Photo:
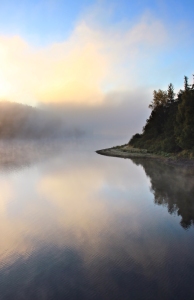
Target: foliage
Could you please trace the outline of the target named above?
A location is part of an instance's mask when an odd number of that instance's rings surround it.
[[[175,135],[177,144],[183,149],[194,149],[194,90],[186,90],[182,97],[182,102],[179,104],[177,113],[176,118]]]
[[[168,86],[168,93],[167,91],[168,99],[169,104],[170,103],[174,102],[175,93],[174,92],[174,88],[171,82]]]
[[[167,92],[166,91],[162,91],[160,88],[158,91],[154,90],[153,93],[153,100],[149,106],[149,108],[153,109],[152,110],[159,106],[160,105],[166,105],[168,98]]]
[[[153,100],[149,106],[152,110],[150,116],[146,121],[142,134],[135,134],[128,143],[137,148],[144,148],[155,152],[160,151],[169,152],[167,153],[179,152],[183,150],[190,150],[194,151],[194,86],[188,84],[188,80],[185,75],[184,82],[185,90],[180,90],[175,100],[175,95],[173,85],[170,83],[167,91],[158,90],[153,92]]]

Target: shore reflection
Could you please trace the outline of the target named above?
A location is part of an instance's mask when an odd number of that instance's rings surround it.
[[[170,166],[157,162],[153,160],[139,159],[131,159],[136,165],[140,165],[144,168],[146,175],[150,178],[151,184],[151,189],[154,195],[154,202],[159,205],[163,205],[167,207],[169,213],[171,214],[175,213],[182,218],[180,223],[182,227],[186,229],[194,225],[194,197],[193,199],[194,191],[194,170],[181,167]]]
[[[178,210],[183,218],[191,224],[193,219],[191,200],[193,193],[193,185],[188,174],[182,174],[177,170],[146,161],[134,161],[100,156],[92,151],[80,151],[71,144],[71,148],[58,146],[56,152],[49,151],[49,156],[44,156],[44,151],[35,150],[41,154],[39,161],[32,155],[30,168],[20,168],[17,161],[17,172],[0,172],[0,184],[1,188],[0,205],[0,290],[2,299],[82,299],[129,299],[129,295],[133,294],[133,299],[170,299],[173,287],[173,297],[177,299],[190,298],[192,288],[188,286],[187,278],[191,278],[191,268],[186,266],[194,265],[192,230],[184,231],[179,224]],[[153,205],[153,192],[155,196],[155,203],[164,205],[169,207],[169,212],[174,212],[174,219],[160,206]],[[181,197],[178,202],[176,198],[182,196],[189,204],[181,206]]]

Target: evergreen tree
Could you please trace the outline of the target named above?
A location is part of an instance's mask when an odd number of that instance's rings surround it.
[[[185,91],[189,90],[188,77],[186,76],[184,76],[184,87]]]
[[[182,97],[182,101],[179,105],[178,107],[178,111],[176,117],[175,131],[176,141],[178,145],[179,146],[183,149],[194,149],[194,91],[192,90],[188,90],[183,93]]]
[[[168,102],[172,103],[173,102],[174,102],[175,93],[174,92],[174,88],[171,82],[168,86],[168,91],[167,92],[168,98]]]
[[[150,117],[146,121],[142,134],[137,134],[133,136],[129,143],[135,147],[140,148],[145,148],[150,151],[177,152],[183,150],[188,150],[194,152],[194,84],[191,88],[188,83],[188,79],[185,75],[184,81],[185,90],[180,90],[175,101],[175,95],[172,83],[168,84],[168,91],[157,90],[159,91],[154,90],[153,95],[153,100],[149,106],[152,110]]]

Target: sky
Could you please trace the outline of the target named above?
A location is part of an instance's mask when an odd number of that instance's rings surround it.
[[[60,0],[8,0],[0,2],[0,100],[7,100],[32,105],[47,105],[63,107],[64,116],[69,122],[73,120],[84,127],[90,127],[92,131],[107,132],[129,135],[142,128],[149,113],[148,106],[152,99],[153,90],[167,89],[168,84],[172,82],[176,92],[183,87],[183,78],[186,74],[192,83],[194,53],[193,49],[194,43],[194,24],[192,12],[194,8],[193,1],[155,0],[134,1],[126,0],[76,0],[72,1]],[[100,118],[101,124],[97,123]]]

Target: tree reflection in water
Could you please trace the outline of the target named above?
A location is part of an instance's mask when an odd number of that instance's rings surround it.
[[[154,195],[154,202],[159,205],[167,206],[168,210],[170,214],[176,213],[182,217],[180,224],[184,229],[188,229],[189,227],[194,225],[194,170],[188,168],[171,166],[163,164],[157,161],[145,159],[131,159],[136,165],[140,165],[144,168],[146,175],[150,178],[151,186],[151,190]]]

